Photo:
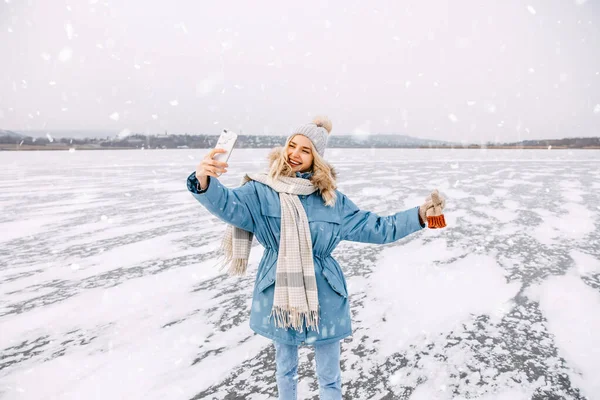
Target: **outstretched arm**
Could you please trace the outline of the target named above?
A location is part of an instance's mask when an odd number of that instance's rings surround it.
[[[393,215],[383,217],[372,212],[360,210],[351,200],[342,194],[341,198],[344,216],[342,224],[342,240],[379,244],[391,243],[404,237],[425,227],[419,216],[419,206],[408,210],[399,212]]]

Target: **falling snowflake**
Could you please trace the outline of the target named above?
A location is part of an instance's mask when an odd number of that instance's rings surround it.
[[[232,43],[231,41],[221,42],[222,51],[224,52],[232,48]]]
[[[370,121],[368,119],[367,121],[361,125],[355,128],[352,133],[354,136],[358,136],[360,138],[364,138],[368,137],[371,133],[370,125]]]
[[[65,62],[69,61],[72,57],[72,49],[68,47],[64,47],[60,52],[58,56],[58,58],[61,62]]]
[[[119,138],[124,138],[130,135],[132,131],[126,128],[122,130],[121,130],[117,136]]]
[[[152,119],[157,120],[158,119],[158,115],[156,114],[152,114]]]
[[[112,120],[117,121],[119,120],[119,113],[117,112],[115,112],[113,113],[108,117]]]
[[[50,133],[46,133],[46,136],[49,141],[49,142],[53,142],[54,140],[52,136],[51,137]]]
[[[529,12],[533,15],[537,14],[536,13],[536,10],[530,5],[528,5],[527,8]]]
[[[458,120],[458,118],[453,114],[449,114],[448,117],[452,122],[457,122]]]
[[[73,28],[71,24],[70,23],[66,23],[64,26],[68,38],[70,41],[73,37]]]
[[[600,114],[600,104],[597,104],[594,109],[594,113],[596,114]]]
[[[179,29],[181,29],[186,35],[188,32],[187,28],[185,24],[185,23],[182,22],[176,25]]]
[[[51,59],[51,55],[45,52],[43,53],[40,54],[40,55],[45,61],[49,61]]]
[[[172,106],[177,106],[179,104],[177,99],[173,99],[175,100],[172,100],[168,103]]]

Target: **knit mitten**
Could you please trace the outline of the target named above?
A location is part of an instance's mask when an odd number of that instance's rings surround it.
[[[428,226],[431,229],[441,228],[446,227],[445,219],[443,214],[443,210],[445,207],[445,200],[443,196],[439,194],[438,190],[436,189],[427,197],[425,203],[419,207],[419,213],[423,221],[427,220]]]

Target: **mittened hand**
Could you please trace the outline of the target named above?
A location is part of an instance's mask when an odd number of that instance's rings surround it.
[[[445,206],[445,199],[436,189],[427,197],[424,204],[420,206],[419,210],[419,214],[422,220],[423,221],[427,220],[428,226],[431,229],[442,228],[446,226],[445,219],[443,213]]]

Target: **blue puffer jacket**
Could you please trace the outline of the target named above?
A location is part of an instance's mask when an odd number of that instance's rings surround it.
[[[277,328],[273,318],[269,318],[273,304],[277,259],[280,235],[280,203],[278,193],[266,185],[253,181],[234,189],[225,188],[216,178],[210,178],[209,185],[205,191],[198,191],[194,172],[187,179],[187,188],[207,210],[225,222],[254,233],[257,240],[265,249],[258,268],[253,295],[250,319],[250,326],[256,333],[276,341],[292,345],[323,343],[339,340],[351,335],[352,331],[348,294],[344,275],[339,265],[331,254],[341,240],[381,244],[393,242],[423,228],[419,221],[417,207],[386,217],[382,217],[367,211],[362,211],[348,198],[338,190],[335,206],[329,207],[325,205],[318,191],[308,196],[299,196],[307,215],[311,233],[320,312],[319,332]]]

